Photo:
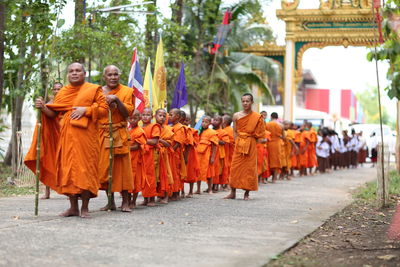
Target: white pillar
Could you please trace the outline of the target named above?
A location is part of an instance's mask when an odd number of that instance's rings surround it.
[[[284,112],[283,116],[284,120],[287,120],[292,121],[293,119],[294,97],[293,95],[294,75],[294,44],[293,40],[286,40],[285,66],[284,86]]]
[[[260,105],[261,101],[259,93],[259,89],[258,86],[253,84],[252,87],[252,94],[254,98],[253,111],[260,112]]]

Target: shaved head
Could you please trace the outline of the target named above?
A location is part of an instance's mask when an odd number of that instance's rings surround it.
[[[87,72],[86,71],[83,64],[82,64],[78,62],[73,62],[75,63],[71,63],[67,68],[67,70],[68,72],[71,68],[80,67],[83,72]]]
[[[67,69],[67,78],[69,82],[72,86],[79,86],[84,84],[85,83],[85,79],[86,73],[84,66],[81,63],[75,62],[71,64],[70,64]]]
[[[113,65],[110,65],[106,66],[103,70],[103,75],[106,75],[107,72],[116,70],[118,74],[121,74],[121,71],[117,66]]]

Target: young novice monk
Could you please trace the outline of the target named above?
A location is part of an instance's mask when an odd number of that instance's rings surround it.
[[[228,167],[228,171],[227,178],[228,176],[227,184],[223,186],[224,191],[228,189],[229,185],[229,180],[231,165],[233,155],[234,147],[234,131],[231,125],[232,123],[232,117],[228,115],[224,115],[223,118],[223,122],[222,127],[228,134],[230,142],[229,142],[228,146],[224,147],[226,148],[226,152]]]
[[[208,182],[208,187],[207,191],[210,195],[212,192],[213,177],[215,176],[215,165],[214,167],[216,157],[217,147],[219,143],[218,137],[216,131],[208,128],[211,123],[211,117],[205,116],[203,120],[201,125],[202,129],[200,133],[200,141],[197,147],[197,151],[199,159],[200,167],[200,175],[199,180],[197,183],[197,189],[196,194],[200,194],[201,186],[201,181]]]
[[[158,154],[159,152],[158,163],[158,178],[159,182],[157,187],[157,191],[159,199],[161,204],[167,204],[168,202],[169,193],[171,192],[173,183],[173,175],[171,169],[169,157],[170,151],[172,151],[173,133],[171,127],[165,124],[167,117],[167,112],[163,109],[158,109],[156,112],[156,121],[161,127],[161,134],[159,139]]]
[[[216,154],[215,171],[215,175],[213,181],[213,192],[219,192],[219,185],[223,185],[227,184],[228,179],[227,174],[228,176],[228,169],[227,171],[228,165],[227,158],[225,148],[230,142],[228,134],[225,130],[221,129],[222,117],[216,114],[212,121],[213,128],[217,133],[219,141],[217,150]]]
[[[142,205],[151,207],[155,206],[155,198],[157,194],[156,168],[154,160],[155,151],[158,145],[159,140],[161,132],[161,128],[159,124],[155,123],[151,123],[153,116],[151,108],[145,108],[142,113],[141,118],[143,125],[142,127],[145,133],[147,140],[145,147],[144,159],[144,163],[146,171],[146,181],[143,188],[142,193],[144,200]]]
[[[146,138],[144,130],[138,126],[138,122],[139,122],[141,118],[139,110],[135,110],[128,120],[130,124],[130,132],[129,132],[131,140],[130,151],[131,161],[132,173],[134,184],[134,188],[132,196],[129,207],[131,209],[136,207],[136,200],[139,192],[141,192],[145,183],[146,178],[145,174],[144,157],[143,159],[144,151],[144,147],[146,143]]]
[[[189,127],[190,123],[190,117],[187,116],[184,122],[184,125],[187,126],[188,145],[187,148],[187,177],[184,182],[189,183],[190,189],[188,195],[185,197],[191,198],[193,195],[193,189],[194,185],[198,180],[200,173],[200,169],[196,148],[199,142],[199,137],[198,132],[196,129]]]
[[[187,144],[186,132],[184,127],[180,122],[181,114],[179,109],[172,109],[170,112],[170,117],[169,119],[172,125],[172,130],[174,133],[174,135],[172,147],[174,151],[174,156],[176,176],[174,182],[172,192],[173,192],[171,200],[176,200],[180,199],[179,194],[183,187],[183,180],[187,177],[186,166],[184,156],[185,145]]]

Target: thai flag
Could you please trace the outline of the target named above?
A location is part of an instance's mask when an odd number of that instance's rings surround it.
[[[133,51],[132,59],[131,63],[131,67],[129,75],[128,86],[132,88],[133,88],[134,92],[135,100],[135,109],[138,109],[141,113],[145,107],[145,104],[143,92],[143,79],[141,74],[139,61],[137,55],[137,48],[135,47]]]

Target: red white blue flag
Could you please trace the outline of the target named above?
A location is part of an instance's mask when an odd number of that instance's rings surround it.
[[[224,13],[224,15],[223,20],[221,25],[219,25],[217,34],[214,40],[214,45],[212,49],[211,50],[211,54],[215,54],[222,45],[223,45],[228,33],[229,32],[231,27],[230,28],[229,20],[231,17],[231,13],[229,9]]]
[[[132,59],[131,63],[131,67],[129,75],[128,84],[129,87],[133,88],[134,92],[135,100],[135,109],[138,109],[141,113],[145,107],[145,103],[143,91],[143,80],[142,75],[140,70],[140,66],[137,54],[137,48],[135,47],[133,51]]]

